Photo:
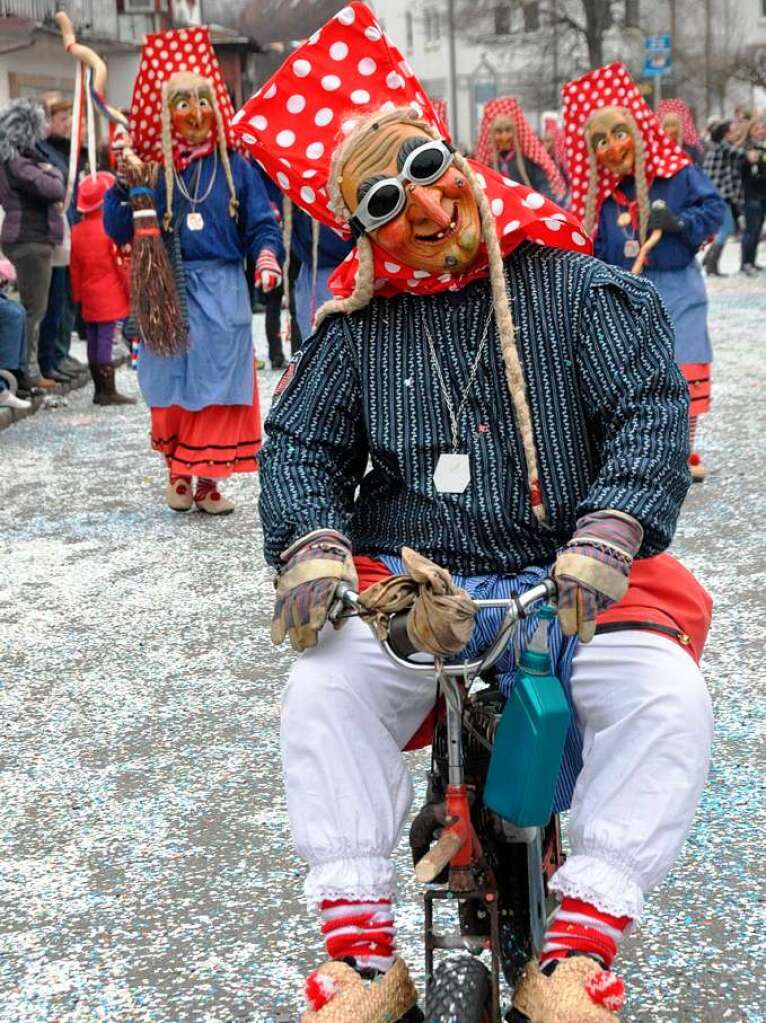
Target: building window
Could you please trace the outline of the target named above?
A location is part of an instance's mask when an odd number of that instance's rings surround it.
[[[424,13],[424,18],[425,38],[427,43],[436,42],[440,39],[440,17],[438,8],[427,8]]]
[[[412,51],[414,48],[414,36],[413,17],[411,12],[405,12],[405,19],[406,46],[408,51]]]
[[[539,4],[538,0],[528,0],[523,6],[524,28],[525,32],[533,32],[539,30],[540,26],[539,8]]]
[[[640,13],[639,10],[640,5],[639,0],[626,0],[625,5],[625,24],[626,28],[639,28]],[[766,0],[762,0],[765,4]]]
[[[497,5],[494,10],[495,31],[495,35],[509,35],[511,31],[511,8],[510,4],[506,3]]]

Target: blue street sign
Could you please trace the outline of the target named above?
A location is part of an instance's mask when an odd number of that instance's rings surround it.
[[[672,38],[670,34],[645,36],[645,55],[644,76],[649,77],[663,76],[672,69]]]

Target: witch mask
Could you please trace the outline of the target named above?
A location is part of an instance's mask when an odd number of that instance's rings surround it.
[[[351,226],[359,233],[366,233],[372,241],[394,259],[417,270],[442,273],[461,273],[475,261],[481,241],[480,216],[475,196],[465,175],[454,165],[452,145],[403,120],[372,126],[358,137],[340,168],[339,184],[344,203],[352,213]]]
[[[493,142],[498,153],[503,153],[510,152],[516,148],[516,127],[513,121],[509,117],[500,116],[493,122],[492,129]]]
[[[634,174],[636,145],[635,139],[636,127],[631,115],[623,108],[609,107],[595,112],[587,122],[585,128],[589,144],[599,165],[618,177]]]
[[[194,74],[182,73],[173,76],[168,82],[166,87],[167,99],[173,136],[178,141],[190,146],[198,146],[207,141],[214,133],[216,122],[214,99],[211,85],[204,79]]]

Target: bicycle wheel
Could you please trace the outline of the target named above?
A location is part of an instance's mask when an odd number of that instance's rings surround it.
[[[484,964],[476,958],[462,956],[444,961],[435,969],[433,981],[428,990],[425,1013],[425,1023],[492,1023],[492,1000],[490,972]]]

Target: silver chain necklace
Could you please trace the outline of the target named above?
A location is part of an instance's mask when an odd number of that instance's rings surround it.
[[[202,159],[198,160],[197,167],[197,172],[194,178],[194,196],[191,195],[178,171],[174,168],[174,175],[179,192],[189,203],[191,208],[186,217],[187,227],[191,230],[201,230],[204,226],[204,221],[201,214],[197,210],[197,206],[203,204],[210,196],[216,179],[218,166],[218,153],[217,149],[213,151],[214,158],[212,171],[209,183],[204,194],[200,197],[199,190],[202,172]]]
[[[455,408],[440,365],[432,336],[424,318],[423,325],[429,347],[429,352],[434,370],[436,374],[442,395],[447,408],[451,426],[452,444],[452,450],[456,453],[459,447],[459,423],[467,401],[473,388],[480,363],[488,340],[490,324],[493,318],[494,309],[490,307],[490,311],[485,322],[478,350],[471,369],[468,380],[462,392],[457,409]]]

